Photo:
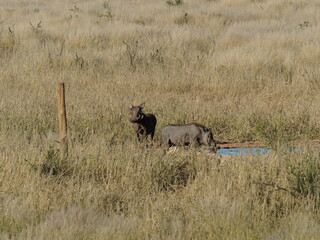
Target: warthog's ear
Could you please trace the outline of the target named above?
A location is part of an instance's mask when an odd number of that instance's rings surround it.
[[[131,104],[127,107],[131,110],[132,110],[133,106]]]
[[[146,103],[143,103],[139,105],[140,110],[141,109],[144,108],[145,104]]]

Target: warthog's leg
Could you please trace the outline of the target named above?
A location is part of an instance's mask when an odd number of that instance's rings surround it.
[[[138,131],[137,133],[137,138],[140,143],[141,141],[140,136]]]
[[[154,130],[150,133],[151,137],[151,146],[153,146],[153,140],[155,131]]]
[[[143,134],[143,138],[145,142],[146,141],[148,137],[146,129]]]
[[[141,128],[140,124],[134,123],[134,125],[133,125],[135,130],[138,142],[141,142],[140,135],[141,134],[143,133],[140,131],[143,131]]]
[[[194,147],[198,148],[199,147],[201,146],[201,143],[199,138],[198,137],[194,143]]]
[[[146,149],[148,147],[147,142],[148,134],[147,136],[147,132],[148,131],[144,130],[143,135],[144,145]]]

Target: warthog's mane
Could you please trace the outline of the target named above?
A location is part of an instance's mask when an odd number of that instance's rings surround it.
[[[169,126],[187,126],[194,125],[198,127],[205,128],[207,128],[205,126],[197,123],[190,123],[186,124],[169,124]]]

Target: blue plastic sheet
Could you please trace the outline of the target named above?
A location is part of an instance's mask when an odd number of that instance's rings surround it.
[[[271,152],[271,150],[269,148],[265,147],[233,147],[229,148],[218,148],[216,154],[225,155],[261,155],[270,154]]]

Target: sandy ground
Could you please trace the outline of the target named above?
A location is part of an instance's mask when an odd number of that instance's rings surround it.
[[[268,146],[259,141],[255,141],[237,142],[233,142],[229,141],[231,142],[221,142],[217,143],[217,148],[236,148],[255,147],[268,147]],[[304,147],[320,148],[320,140],[300,140],[289,143],[288,145],[299,148]],[[179,149],[184,147],[179,146],[170,147],[170,148],[167,153],[171,153],[179,151]],[[161,148],[161,146],[160,142],[155,142],[152,144],[146,144],[151,148]],[[203,150],[207,150],[210,148],[203,146],[202,148]],[[206,151],[201,151],[204,152]]]
[[[259,141],[248,141],[246,142],[225,142],[219,143],[218,142],[217,147],[223,148],[242,147],[269,147]],[[307,146],[315,147],[319,147],[320,149],[320,140],[318,139],[313,140],[307,139],[303,139],[305,140],[299,140],[288,143],[288,145],[292,146],[293,147],[302,147],[300,146],[309,147]]]
[[[265,147],[267,146],[262,143],[258,141],[249,141],[247,142],[225,142],[217,144],[217,147],[224,148],[228,148],[245,147]]]

